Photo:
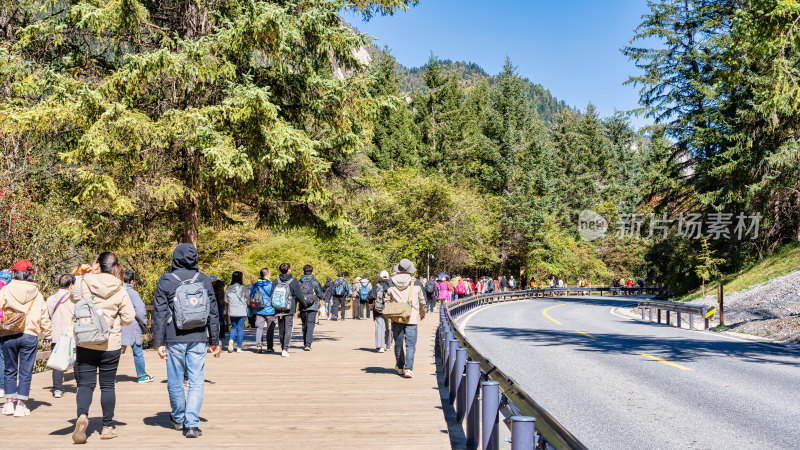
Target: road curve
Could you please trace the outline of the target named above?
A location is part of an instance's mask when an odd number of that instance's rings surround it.
[[[535,300],[494,305],[466,314],[459,319],[459,325],[475,348],[521,384],[525,391],[591,449],[640,449],[685,448],[708,449],[760,448],[800,448],[800,352],[780,346],[740,340],[709,332],[692,331],[628,319],[612,313],[614,308],[635,303],[632,299],[591,297],[586,296]]]

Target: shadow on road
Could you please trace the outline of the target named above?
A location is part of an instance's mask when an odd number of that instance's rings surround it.
[[[637,352],[652,353],[675,362],[688,362],[717,357],[731,357],[750,362],[784,365],[798,365],[800,353],[794,350],[758,343],[712,340],[692,337],[691,332],[687,332],[687,337],[676,338],[645,335],[632,335],[612,333],[593,333],[595,340],[572,331],[550,330],[542,330],[523,328],[474,326],[469,325],[467,335],[477,333],[495,335],[508,339],[531,343],[540,346],[569,346],[578,351],[612,353],[624,353]],[[635,322],[626,322],[625,325],[640,325]]]

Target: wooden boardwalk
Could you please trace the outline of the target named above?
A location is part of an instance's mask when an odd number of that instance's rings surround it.
[[[393,351],[381,354],[374,351],[374,326],[372,320],[322,321],[315,333],[317,339],[311,352],[302,351],[300,328],[296,326],[290,358],[281,358],[279,354],[255,354],[252,329],[248,331],[243,353],[223,353],[221,358],[207,358],[205,394],[201,415],[203,437],[194,440],[184,438],[181,433],[169,428],[169,402],[166,385],[166,365],[154,351],[146,351],[147,372],[157,379],[148,385],[136,383],[133,358],[130,352],[122,356],[118,373],[116,419],[119,438],[109,441],[100,440],[101,414],[98,385],[90,413],[90,434],[86,447],[116,448],[121,447],[149,448],[168,447],[265,447],[309,450],[326,449],[451,448],[436,380],[434,351],[437,314],[431,314],[421,325],[415,361],[415,378],[408,381],[395,373]],[[0,415],[0,439],[15,448],[74,448],[71,439],[76,410],[74,381],[70,373],[65,384],[68,393],[59,400],[50,395],[51,373],[34,374],[30,403],[31,415],[22,419]]]

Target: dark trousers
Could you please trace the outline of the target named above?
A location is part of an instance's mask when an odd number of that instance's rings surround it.
[[[366,314],[366,318],[369,319],[370,317],[370,306],[368,302],[366,301],[360,301],[360,315],[363,319],[365,312]]]
[[[292,335],[293,327],[293,322],[294,316],[290,314],[284,315],[278,315],[278,319],[279,336],[282,349],[288,351]]]
[[[304,311],[300,313],[300,317],[302,324],[303,337],[305,346],[310,348],[313,341],[313,334],[315,326],[316,318],[319,311]]]
[[[4,374],[4,392],[5,398],[15,398],[19,400],[27,401],[29,397],[33,371],[36,359],[38,340],[36,336],[25,334],[10,335],[1,339],[5,365]]]
[[[58,390],[63,391],[63,384],[64,372],[53,369],[52,372],[52,387],[53,391]]]
[[[103,351],[77,347],[76,352],[76,362],[74,368],[76,380],[78,386],[77,395],[77,415],[88,414],[92,401],[93,393],[97,383],[98,373],[101,392],[101,405],[103,413],[103,426],[112,427],[116,400],[114,384],[120,357],[121,350],[109,351]]]
[[[345,313],[346,297],[337,297],[333,296],[333,305],[332,309],[334,318],[338,317],[338,311],[341,310],[341,320],[345,320]]]

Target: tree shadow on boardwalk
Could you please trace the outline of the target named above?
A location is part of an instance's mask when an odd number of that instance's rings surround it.
[[[796,365],[800,363],[800,352],[779,346],[760,343],[698,338],[692,338],[692,332],[687,332],[683,338],[643,335],[633,335],[613,333],[593,333],[595,340],[570,330],[541,330],[525,328],[468,326],[467,334],[478,333],[499,336],[508,339],[544,347],[569,346],[576,351],[610,353],[626,353],[637,352],[652,353],[675,362],[689,362],[716,357],[731,357],[748,362],[784,365]],[[627,326],[642,324],[634,322],[625,322]]]

